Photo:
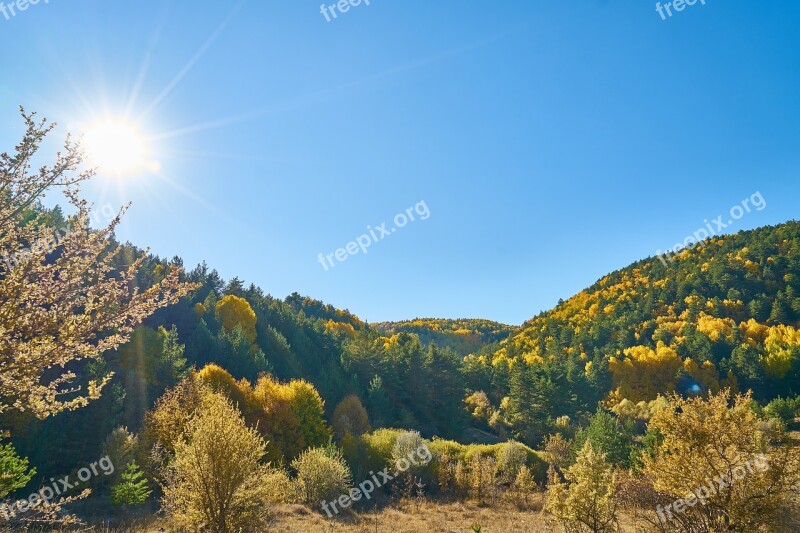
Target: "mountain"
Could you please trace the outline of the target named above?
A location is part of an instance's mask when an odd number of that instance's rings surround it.
[[[511,389],[508,370],[519,360],[535,366],[551,362],[582,371],[601,396],[610,393],[609,404],[614,404],[625,398],[632,401],[650,400],[658,393],[674,389],[694,393],[729,385],[754,391],[755,397],[764,400],[800,392],[800,335],[796,329],[800,324],[800,222],[792,222],[712,238],[669,259],[651,257],[600,278],[595,284],[527,322],[490,354],[469,357],[468,366],[484,367],[493,378],[490,387],[505,394]]]
[[[417,318],[412,320],[393,322],[384,322],[370,324],[384,334],[391,335],[402,332],[416,334],[424,344],[434,343],[438,346],[450,348],[463,356],[480,351],[488,346],[499,342],[509,337],[517,328],[489,320],[477,319],[425,319]]]

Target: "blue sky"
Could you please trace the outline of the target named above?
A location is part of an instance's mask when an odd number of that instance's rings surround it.
[[[662,21],[653,2],[594,1],[568,2],[484,2],[371,0],[326,23],[318,0],[219,2],[120,2],[44,0],[7,20],[0,13],[0,147],[9,151],[22,132],[16,106],[22,104],[60,123],[59,136],[103,116],[131,118],[147,136],[160,170],[118,180],[99,175],[85,193],[99,205],[134,201],[118,236],[168,258],[179,254],[190,268],[204,259],[227,279],[236,275],[280,298],[296,291],[348,309],[371,322],[423,316],[488,318],[518,324],[591,284],[606,273],[671,246],[759,190],[768,207],[747,214],[727,230],[736,231],[797,218],[800,187],[800,3],[705,0]],[[318,260],[422,200],[431,214],[326,271]]]

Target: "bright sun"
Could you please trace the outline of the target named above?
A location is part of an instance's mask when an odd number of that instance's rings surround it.
[[[147,147],[145,138],[140,134],[134,126],[125,122],[105,121],[93,125],[85,131],[83,143],[86,151],[87,161],[92,167],[98,167],[101,172],[108,172],[118,175],[126,175],[133,174],[147,167]]]

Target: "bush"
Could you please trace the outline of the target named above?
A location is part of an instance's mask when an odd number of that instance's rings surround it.
[[[322,502],[332,500],[349,492],[351,481],[351,473],[340,451],[333,447],[325,448],[312,448],[305,451],[292,462],[292,467],[297,473],[295,484],[299,500],[310,505],[317,505]]]
[[[400,474],[400,478],[395,486],[400,493],[406,496],[410,496],[421,488],[418,483],[430,484],[434,480],[433,469],[430,463],[432,458],[427,443],[421,436],[419,432],[409,431],[398,435],[392,450],[392,467],[399,471],[405,469]]]
[[[782,424],[766,424],[753,412],[750,394],[732,396],[728,389],[717,394],[686,399],[676,395],[669,397],[670,407],[651,417],[648,429],[660,432],[653,454],[642,454],[643,472],[655,490],[672,500],[703,501],[702,505],[687,504],[682,512],[673,513],[673,521],[688,530],[698,523],[706,524],[710,531],[782,531],[782,526],[797,510],[797,481],[800,477],[800,450],[783,434]],[[687,493],[687,487],[696,493]]]
[[[612,465],[607,461],[604,453],[594,451],[591,441],[587,440],[577,457],[576,463],[567,469],[565,473],[568,484],[561,482],[555,469],[551,467],[546,499],[546,508],[567,531],[589,531],[597,533],[615,531],[617,527],[616,480]]]
[[[135,461],[138,447],[138,440],[137,436],[131,433],[124,427],[118,427],[112,431],[106,439],[103,448],[104,453],[108,456],[112,464],[117,465],[127,465]],[[124,471],[121,469],[116,469],[113,474],[109,477],[108,481],[111,485],[118,484]]]
[[[529,495],[534,492],[537,487],[529,468],[523,464],[520,469],[514,481],[513,486],[517,499],[518,506],[527,507],[529,504]]]
[[[515,441],[509,441],[501,446],[496,455],[498,474],[505,483],[510,483],[515,480],[521,468],[526,465],[528,456],[525,446]]]
[[[544,444],[544,450],[547,461],[560,470],[563,470],[573,462],[573,453],[572,444],[559,433],[547,437]]]
[[[164,471],[165,483],[162,503],[177,525],[185,529],[194,530],[203,525],[213,533],[227,533],[237,531],[259,531],[269,518],[275,496],[268,482],[271,469],[261,464],[266,444],[256,430],[248,428],[239,413],[226,398],[216,393],[206,392],[202,399],[202,407],[189,422],[186,429],[188,439],[182,439],[176,444],[174,462]]]
[[[338,439],[342,439],[347,434],[358,436],[370,431],[371,429],[367,412],[357,395],[351,394],[344,398],[336,407],[333,414],[333,423],[334,433]]]

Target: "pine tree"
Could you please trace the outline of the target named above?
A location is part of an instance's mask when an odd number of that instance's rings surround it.
[[[0,445],[0,498],[4,498],[9,494],[24,487],[32,478],[37,473],[35,469],[28,470],[28,459],[19,457],[11,444],[5,445]]]
[[[112,502],[114,505],[125,506],[142,505],[148,499],[152,492],[146,479],[134,460],[128,463],[126,470],[121,474],[121,482],[112,488]]]

